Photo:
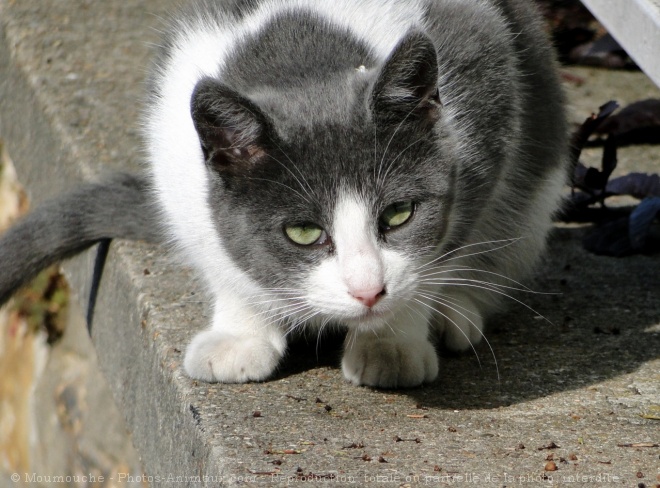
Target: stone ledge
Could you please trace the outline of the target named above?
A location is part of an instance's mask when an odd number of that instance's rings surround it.
[[[158,23],[157,16],[174,2],[150,2],[149,8],[117,2],[92,3],[81,1],[58,2],[45,9],[40,1],[0,1],[0,133],[16,163],[17,170],[34,205],[71,187],[78,182],[117,169],[136,170],[140,152],[137,137],[137,119],[143,79],[149,51],[147,44],[158,36],[148,28]],[[100,365],[109,383],[116,402],[122,409],[147,472],[198,473],[197,461],[210,455],[191,417],[181,415],[187,406],[180,398],[187,392],[172,387],[171,372],[163,367],[162,351],[165,347],[155,327],[141,327],[148,307],[142,280],[146,252],[143,246],[116,243],[113,247],[102,281],[93,337]],[[65,272],[84,310],[95,252],[91,250],[65,264]],[[184,453],[196,453],[192,463]],[[180,430],[181,435],[168,435],[174,430]],[[203,465],[215,466],[210,460]]]
[[[526,302],[552,321],[550,326],[519,306],[492,321],[488,334],[499,367],[498,371],[487,345],[477,346],[481,364],[472,355],[442,358],[442,379],[426,388],[395,392],[352,387],[344,382],[337,367],[340,352],[337,338],[303,341],[291,349],[276,378],[263,384],[211,385],[188,380],[181,370],[182,350],[195,331],[206,325],[205,299],[188,272],[175,267],[164,251],[139,244],[113,242],[100,290],[93,335],[99,362],[128,426],[152,486],[206,486],[250,484],[282,485],[311,480],[347,484],[425,482],[509,482],[505,477],[540,477],[549,451],[536,449],[555,442],[557,457],[575,453],[579,461],[565,469],[573,475],[607,475],[627,484],[637,483],[637,470],[654,477],[658,451],[620,448],[616,444],[650,441],[657,434],[657,425],[639,415],[660,402],[652,393],[634,393],[628,385],[658,381],[660,370],[657,339],[660,310],[659,296],[648,287],[657,280],[658,258],[634,257],[624,262],[585,254],[580,247],[581,228],[559,228],[535,289],[565,293],[553,299],[545,295],[524,296]],[[0,1],[0,131],[35,202],[109,169],[136,169],[140,146],[136,134],[137,104],[148,53],[146,42],[155,42],[156,34],[149,28],[176,2],[168,0],[90,2],[83,0],[60,0],[44,8],[41,0]],[[85,306],[94,251],[66,263],[65,269]],[[594,335],[594,326],[620,328],[619,335]],[[634,394],[640,397],[633,405],[622,400]]]

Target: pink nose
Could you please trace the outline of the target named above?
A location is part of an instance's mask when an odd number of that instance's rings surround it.
[[[371,308],[378,302],[381,297],[385,295],[385,288],[382,286],[370,289],[357,290],[353,290],[349,291],[350,295],[367,307]]]

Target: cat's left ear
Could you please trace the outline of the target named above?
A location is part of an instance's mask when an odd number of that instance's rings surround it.
[[[417,120],[431,124],[439,119],[441,104],[438,88],[438,65],[436,49],[430,38],[421,32],[413,32],[404,37],[385,63],[374,86],[372,94],[372,107],[379,119],[401,120]]]
[[[238,174],[246,171],[266,158],[268,142],[272,132],[269,120],[254,103],[213,78],[203,78],[196,86],[191,99],[191,112],[195,128],[199,137],[206,165],[222,174]]]

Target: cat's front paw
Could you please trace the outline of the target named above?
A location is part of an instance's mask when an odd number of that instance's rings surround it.
[[[414,387],[435,380],[438,374],[438,359],[435,349],[427,339],[406,341],[399,338],[377,338],[370,334],[366,334],[353,338],[347,338],[346,348],[342,361],[342,370],[345,378],[357,385],[364,385],[385,388]]]
[[[209,382],[240,383],[251,381],[262,381],[269,377],[277,366],[283,354],[283,346],[272,341],[265,337],[233,335],[212,330],[207,330],[196,335],[187,348],[184,360],[184,367],[187,374],[192,378]]]

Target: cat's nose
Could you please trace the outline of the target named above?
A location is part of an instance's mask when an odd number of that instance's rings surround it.
[[[385,295],[385,290],[384,286],[380,286],[373,288],[369,289],[351,290],[349,291],[350,295],[364,305],[370,308],[374,306],[380,299],[381,297]]]

